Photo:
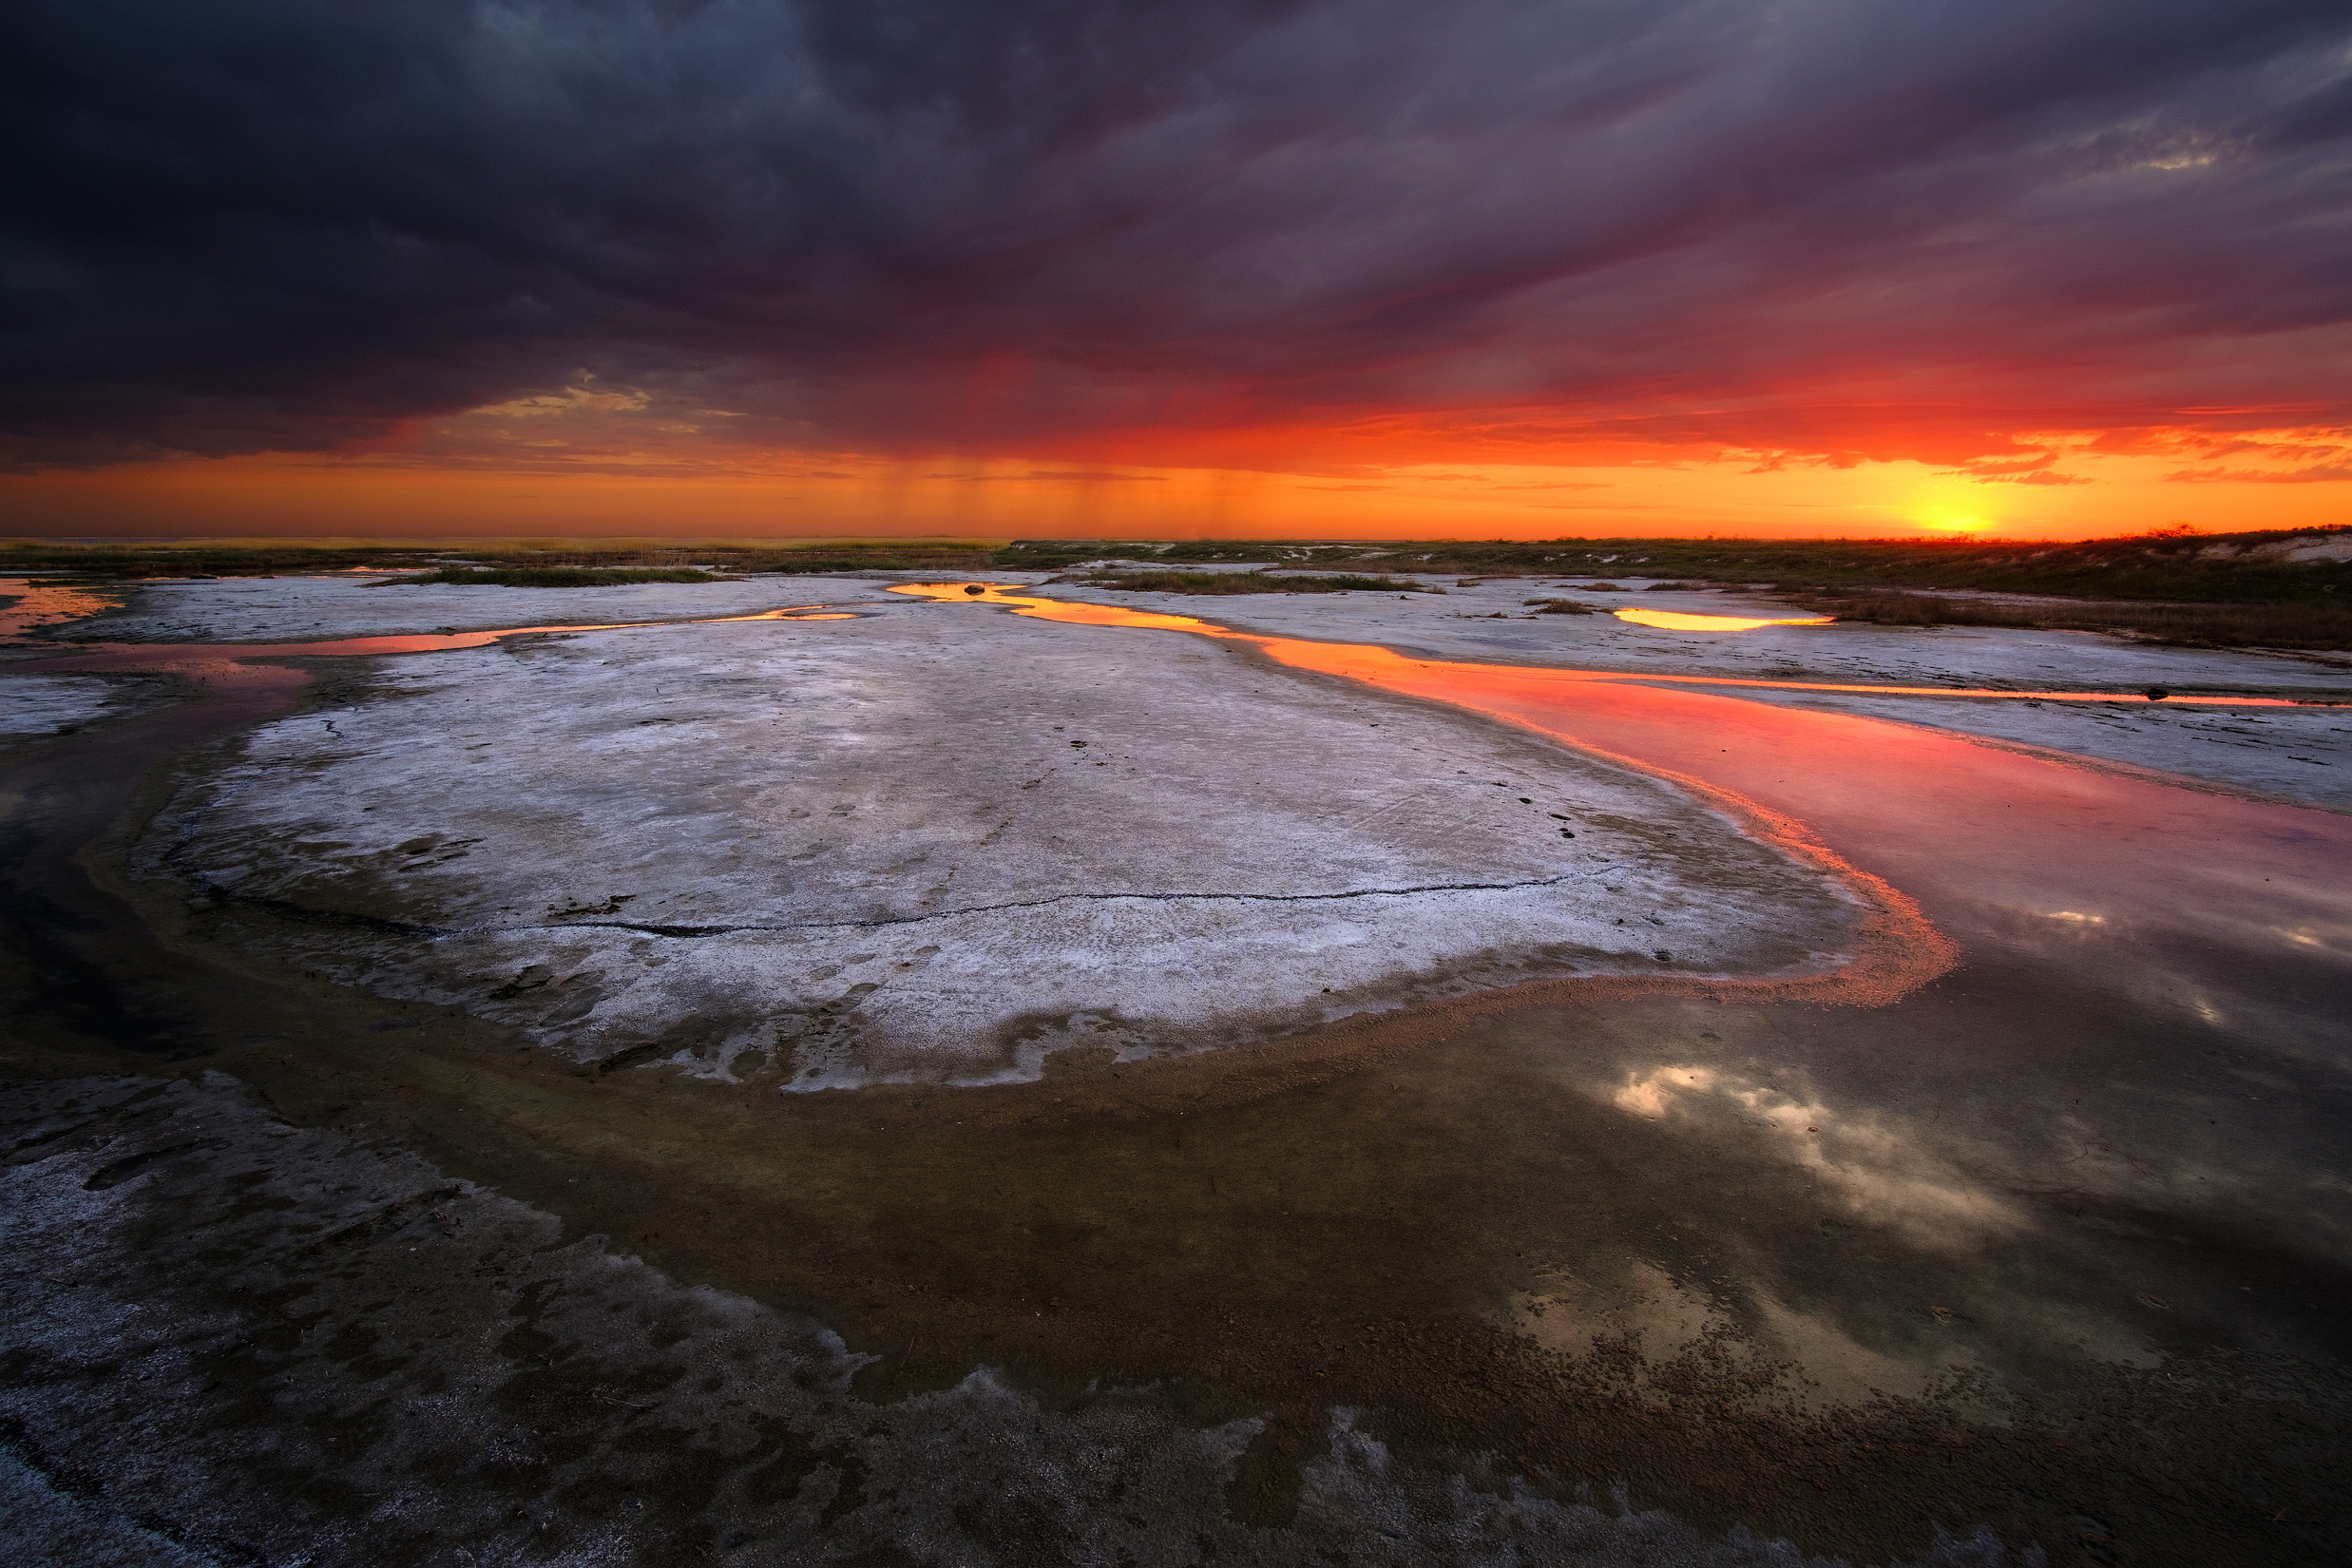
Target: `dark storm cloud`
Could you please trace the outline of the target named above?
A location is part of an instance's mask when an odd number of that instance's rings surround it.
[[[874,450],[1065,449],[1090,432],[1303,428],[1397,416],[1540,452],[1581,432],[1959,463],[2003,448],[2002,430],[2199,422],[2221,428],[2342,420],[2352,58],[2342,0],[1586,3],[976,4],[453,4],[17,0],[0,39],[0,98],[14,171],[0,230],[6,339],[0,418],[27,462],[319,448],[424,417],[564,389],[584,370],[665,410],[741,413],[705,439]]]

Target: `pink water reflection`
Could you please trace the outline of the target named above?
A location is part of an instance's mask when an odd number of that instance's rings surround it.
[[[1730,807],[1753,830],[1818,859],[1826,856],[1891,894],[1897,914],[1915,897],[1936,923],[1972,942],[2022,925],[2123,942],[2154,925],[2209,932],[2217,946],[2306,956],[2352,953],[2352,815],[2230,795],[2189,780],[2126,774],[2089,760],[1994,747],[1957,734],[1688,689],[1699,685],[2090,702],[2121,701],[2115,693],[1969,691],[1560,670],[1407,658],[1386,648],[1241,633],[1193,618],[1039,599],[994,587],[971,602],[1006,603],[1020,614],[1069,623],[1175,630],[1251,643],[1278,662],[1475,712],[1625,761]],[[2170,702],[2215,706],[2296,707],[2279,698],[2172,698]],[[966,599],[961,583],[895,589],[943,601]],[[1901,940],[1924,940],[1925,928],[1896,922]]]

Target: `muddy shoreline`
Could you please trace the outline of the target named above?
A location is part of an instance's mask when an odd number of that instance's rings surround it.
[[[2026,1170],[1987,1190],[2008,1218],[1956,1252],[1913,1217],[1792,1163],[1757,1105],[1904,1104],[1925,1091],[1964,1109],[1980,1092],[1947,1074],[1888,1065],[1886,1042],[1918,1064],[2017,1031],[2027,997],[2040,1038],[2012,1039],[2000,1061],[2047,1065],[2054,1044],[2151,1022],[2067,965],[1982,954],[1882,1008],[1821,1008],[1818,999],[1664,981],[1496,998],[1335,1028],[1251,1052],[1130,1064],[1050,1058],[1040,1083],[778,1097],[772,1087],[581,1067],[458,1013],[399,1005],[220,950],[190,951],[168,889],[122,878],[118,857],[167,784],[132,757],[235,734],[276,704],[300,699],[282,673],[217,698],[42,747],[9,776],[8,894],[32,970],[11,983],[33,1004],[11,1010],[11,1110],[31,1113],[12,1171],[34,1187],[86,1190],[150,1241],[101,1257],[88,1287],[128,1302],[171,1297],[195,1315],[255,1311],[251,1270],[391,1280],[423,1293],[424,1319],[507,1324],[455,1394],[442,1352],[407,1353],[396,1367],[333,1348],[384,1337],[375,1287],[361,1288],[293,1338],[204,1351],[210,1386],[186,1410],[227,1448],[209,1493],[219,1516],[258,1521],[334,1469],[346,1515],[399,1495],[507,1497],[534,1521],[517,1538],[500,1504],[446,1541],[417,1538],[370,1559],[455,1561],[449,1542],[535,1555],[602,1532],[744,1560],[829,1560],[858,1530],[884,1531],[877,1498],[852,1498],[848,1467],[783,1428],[717,1458],[726,1477],[772,1476],[717,1504],[675,1469],[630,1493],[583,1480],[618,1444],[648,1453],[664,1410],[731,1353],[694,1331],[674,1342],[676,1375],[638,1393],[607,1346],[560,1335],[550,1363],[515,1278],[408,1249],[452,1246],[450,1204],[507,1203],[556,1228],[535,1244],[641,1258],[655,1271],[631,1289],[746,1298],[843,1342],[757,1351],[788,1381],[822,1362],[840,1379],[835,1409],[888,1427],[990,1367],[1063,1422],[1142,1408],[1168,1434],[1237,1429],[1230,1473],[1208,1496],[1267,1561],[1374,1536],[1336,1530],[1334,1407],[1384,1445],[1425,1524],[1450,1474],[1478,1494],[1663,1510],[1702,1539],[1740,1528],[1854,1560],[2003,1560],[2037,1542],[2056,1561],[2328,1561],[2343,1543],[2328,1520],[2332,1445],[2341,1444],[2343,1270],[2262,1224],[2225,1234],[2157,1198],[2137,1208]],[[156,1275],[172,1254],[156,1237],[202,1233],[208,1209],[277,1164],[255,1153],[299,1129],[321,1170],[354,1170],[402,1150],[429,1204],[397,1197],[324,1254],[279,1232]],[[590,1468],[558,1477],[544,1461],[450,1477],[404,1456],[383,1378],[460,1406],[529,1390],[526,1424],[595,1434]],[[19,1461],[97,1478],[137,1427],[58,1425],[88,1376],[19,1348]],[[237,1442],[276,1441],[271,1413],[302,1378],[373,1390],[348,1419],[376,1456],[357,1467],[238,1460]],[[1609,1086],[1657,1061],[1660,1041],[1700,1069],[1755,1086],[1681,1112],[1628,1116]],[[1701,1305],[1710,1327],[1695,1341],[1645,1343],[1632,1300],[1660,1277]],[[2084,1325],[2145,1295],[2149,1350],[2117,1357],[2067,1348]],[[151,1097],[120,1110],[160,1069],[213,1098],[202,1137],[174,1133]],[[1068,1540],[1031,1516],[966,1526],[996,1551]],[[1916,1369],[1921,1381],[1881,1397],[1820,1386],[1843,1356],[1863,1378]],[[1788,1362],[1789,1314],[1826,1326],[1841,1349]],[[79,1111],[43,1085],[95,1075]],[[573,1275],[542,1276],[531,1301],[582,1289]],[[321,1200],[291,1188],[272,1198],[296,1216]],[[234,1132],[236,1087],[264,1097]]]

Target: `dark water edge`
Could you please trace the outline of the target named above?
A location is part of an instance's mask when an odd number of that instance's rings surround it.
[[[2342,991],[2335,959],[2134,936],[2141,966],[1977,928],[1961,970],[1885,1009],[1737,1004],[1690,992],[1396,1023],[1386,1038],[1199,1072],[1066,1062],[1043,1083],[985,1092],[792,1097],[551,1064],[472,1018],[411,1010],[188,947],[171,909],[74,858],[138,802],[146,767],[298,700],[291,675],[37,750],[4,774],[10,1211],[38,1267],[10,1283],[7,1444],[32,1487],[205,1560],[1776,1560],[1729,1530],[1856,1559],[2333,1562],[2347,1555],[2336,1505],[2346,1404],[2341,1238],[2309,1205],[2345,1167],[2342,1063],[2312,1023]],[[2267,1000],[2268,1011],[2218,1035],[2143,984],[2151,970]],[[1662,1286],[1705,1317],[1699,1338],[1669,1345],[1636,1300]],[[1804,1386],[1833,1363],[1921,1377],[1887,1397]],[[1805,1157],[1787,1112],[1845,1141]],[[2230,1192],[2196,1193],[2186,1176],[2228,1172]]]

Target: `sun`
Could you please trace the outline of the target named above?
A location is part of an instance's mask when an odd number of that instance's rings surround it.
[[[1974,516],[1941,513],[1916,516],[1912,519],[1915,526],[1933,532],[1968,535],[1986,532],[1997,526],[1993,521]]]

